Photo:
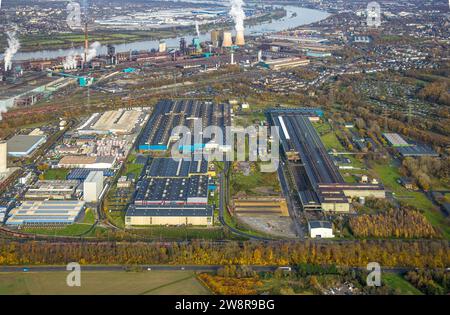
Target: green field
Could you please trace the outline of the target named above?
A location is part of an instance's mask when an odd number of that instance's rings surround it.
[[[218,240],[226,238],[224,231],[221,227],[217,228],[188,227],[170,227],[151,226],[147,227],[143,227],[131,230],[127,230],[130,234],[139,235],[146,238],[155,239],[174,240],[197,239],[214,240]]]
[[[393,289],[397,290],[400,294],[405,295],[422,295],[423,293],[417,289],[411,284],[405,280],[402,276],[396,274],[388,273],[384,273],[382,276],[382,280],[383,284],[388,286]]]
[[[313,123],[314,127],[320,136],[323,144],[327,151],[334,150],[341,152],[346,152],[347,150],[340,142],[337,137],[330,124],[326,123]],[[340,169],[340,172],[347,183],[357,183],[359,177],[363,175],[367,175],[367,171],[365,166],[362,160],[358,159],[353,155],[339,155],[342,157],[348,158],[352,162],[348,165],[353,167],[356,169]]]
[[[54,236],[88,236],[93,235],[97,231],[104,230],[104,229],[96,227],[91,231],[92,224],[76,223],[62,228],[24,228],[23,230],[27,233]]]
[[[19,295],[77,295],[81,294],[92,295],[160,295],[164,294],[183,295],[205,295],[210,294],[209,290],[202,286],[196,278],[195,273],[184,271],[156,271],[134,272],[115,272],[104,271],[100,272],[81,272],[81,287],[68,287],[66,283],[66,278],[69,272],[48,272],[22,273],[0,273],[0,295],[10,295],[14,294]]]
[[[45,235],[60,236],[94,236],[97,232],[101,232],[106,230],[102,228],[96,227],[91,230],[92,226],[95,222],[96,218],[94,213],[92,209],[87,209],[84,218],[82,222],[69,225],[62,227],[49,228],[41,227],[27,227],[23,230],[28,233]]]
[[[333,131],[322,136],[321,135],[321,139],[324,145],[327,150],[334,149],[341,152],[344,151],[345,151],[345,149],[339,141],[337,137]]]

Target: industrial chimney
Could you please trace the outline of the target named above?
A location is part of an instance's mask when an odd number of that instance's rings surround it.
[[[159,52],[162,53],[167,51],[167,45],[165,41],[160,41],[159,46]]]
[[[0,141],[0,173],[6,173],[7,171],[7,142],[5,141]]]
[[[245,40],[244,31],[242,30],[243,31],[238,31],[236,37],[236,43],[235,41],[236,46],[244,46],[245,44]]]
[[[211,33],[211,42],[214,47],[218,47],[219,45],[219,36],[220,38],[219,31],[217,30],[212,30]]]
[[[231,48],[233,45],[232,37],[232,33],[227,31],[223,33],[223,40],[222,47],[227,48]]]

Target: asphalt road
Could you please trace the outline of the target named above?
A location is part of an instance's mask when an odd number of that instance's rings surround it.
[[[219,208],[219,220],[223,226],[229,230],[233,233],[239,236],[247,238],[252,240],[267,241],[272,240],[270,239],[249,234],[248,234],[233,227],[227,224],[224,218],[224,214],[226,205],[225,195],[227,194],[228,190],[228,181],[225,174],[228,174],[229,163],[225,161],[225,166],[224,170],[220,175],[220,185]]]
[[[85,266],[81,266],[81,271],[99,272],[101,271],[118,272],[132,270],[155,271],[181,271],[204,272],[216,272],[224,266],[218,265],[144,265],[132,266],[112,265],[108,266],[102,265],[89,265]],[[66,266],[0,266],[0,272],[16,273],[39,272],[67,272]],[[257,272],[273,272],[280,268],[285,268],[290,266],[254,266],[247,266]],[[382,272],[402,274],[415,269],[411,268],[404,268],[400,267],[396,268],[388,267],[390,268],[382,268]],[[364,267],[352,267],[353,270],[368,270]]]

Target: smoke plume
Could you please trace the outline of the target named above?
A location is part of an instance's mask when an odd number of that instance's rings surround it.
[[[8,111],[8,107],[9,107],[11,106],[4,104],[6,105],[1,105],[0,103],[0,122],[2,119],[2,113],[6,113]]]
[[[20,48],[20,43],[17,37],[16,36],[17,29],[13,28],[12,30],[7,32],[7,34],[8,40],[7,38],[8,46],[6,50],[5,49],[4,59],[5,67],[5,71],[12,69],[12,60],[14,56]]]
[[[95,43],[92,43],[87,51],[86,56],[86,60],[83,60],[84,62],[88,62],[90,61],[97,56],[97,51],[101,46],[102,45],[98,42],[93,42]],[[83,58],[84,59],[84,55]]]
[[[231,8],[230,13],[235,23],[235,27],[236,31],[244,31],[244,27],[245,13],[243,9],[244,4],[244,0],[230,0],[231,4]]]
[[[63,63],[63,66],[65,70],[69,70],[76,69],[77,65],[77,55],[75,51],[73,49],[67,57],[66,57]]]
[[[197,36],[197,37],[201,37],[200,36],[199,24],[197,20],[196,19],[195,24]]]

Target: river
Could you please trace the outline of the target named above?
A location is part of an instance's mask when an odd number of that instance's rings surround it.
[[[271,33],[280,31],[316,22],[327,18],[330,14],[323,11],[293,6],[285,6],[287,13],[286,17],[281,19],[264,22],[256,25],[246,27],[246,34],[249,35],[260,33]],[[81,55],[84,49],[80,47],[73,49],[45,50],[26,52],[18,52],[13,59],[15,60],[50,59],[67,56],[74,50]],[[126,52],[132,50],[142,50],[157,49],[159,44],[159,40],[146,40],[120,44],[115,44],[116,52]],[[168,47],[178,47],[181,36],[179,37],[164,39]],[[210,39],[209,33],[203,33],[200,37],[201,41],[206,41]],[[99,49],[98,54],[106,54],[106,46],[103,46]],[[194,35],[189,36],[183,36],[189,44],[192,40]],[[3,55],[0,55],[0,59],[3,59]]]

